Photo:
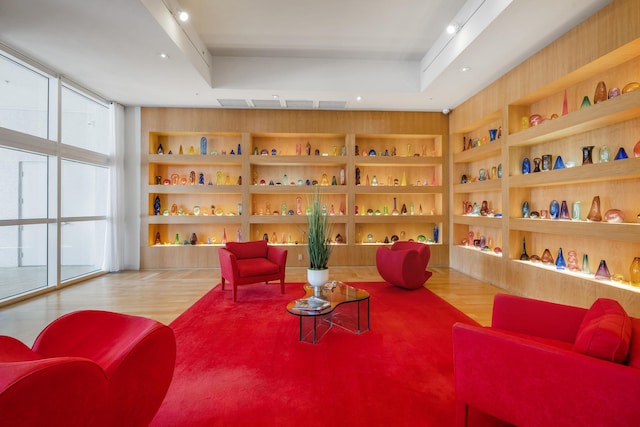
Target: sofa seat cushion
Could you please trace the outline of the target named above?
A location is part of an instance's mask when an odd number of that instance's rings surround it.
[[[241,242],[226,242],[226,248],[234,254],[238,260],[244,259],[259,258],[266,258],[268,249],[266,240],[257,240],[259,241]]]
[[[599,298],[593,304],[587,312],[579,328],[574,345],[574,350],[583,354],[618,363],[625,363],[628,355],[631,340],[632,330],[631,319],[619,303],[613,299]]]
[[[239,277],[243,278],[268,275],[272,274],[276,274],[280,271],[278,265],[265,258],[257,258],[253,259],[240,259],[237,261],[238,273]]]

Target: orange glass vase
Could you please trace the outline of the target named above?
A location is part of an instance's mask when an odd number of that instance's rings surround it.
[[[630,277],[629,281],[632,286],[635,286],[640,287],[640,257],[635,257],[631,264],[630,269]]]

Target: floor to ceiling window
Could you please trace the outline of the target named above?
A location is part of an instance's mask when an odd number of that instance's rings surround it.
[[[114,151],[113,106],[44,70],[33,66],[23,59],[0,50],[0,301],[5,301],[37,291],[58,286],[69,280],[106,270],[105,260],[109,243],[107,236],[109,220],[110,187],[114,173],[111,159]]]

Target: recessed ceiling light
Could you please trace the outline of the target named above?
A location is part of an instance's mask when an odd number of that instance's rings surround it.
[[[179,19],[183,22],[185,22],[189,20],[189,14],[185,11],[179,11],[178,15]]]
[[[456,33],[459,29],[459,26],[455,24],[451,24],[446,27],[446,30],[448,34],[452,34]]]
[[[165,53],[159,53],[160,58],[164,59],[168,59],[170,57]]]
[[[275,99],[279,99],[279,95],[275,94],[271,96],[273,97],[271,98]]]
[[[463,67],[462,66],[461,71],[465,72],[471,70],[471,67]]]
[[[356,101],[360,102],[361,100],[362,102],[362,97],[361,96],[357,96],[356,99]]]

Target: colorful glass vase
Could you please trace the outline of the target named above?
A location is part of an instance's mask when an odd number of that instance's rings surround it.
[[[633,286],[640,287],[640,257],[635,257],[630,266],[629,279],[629,283]]]
[[[559,248],[557,257],[555,263],[557,269],[560,270],[564,270],[566,267],[566,263],[563,254],[562,248]]]
[[[582,154],[582,164],[584,165],[593,163],[592,158],[592,153],[594,146],[583,146],[582,148],[581,146]]]
[[[529,174],[531,171],[531,164],[529,158],[525,157],[522,162],[522,169],[521,167],[522,174]]]
[[[587,216],[587,220],[590,221],[595,222],[599,222],[602,220],[602,216],[600,210],[600,200],[599,196],[595,196],[593,199],[592,203],[591,208]]]
[[[624,148],[625,147],[620,147],[614,159],[614,160],[618,160],[627,159],[628,157],[628,156]]]
[[[609,280],[611,279],[611,275],[607,266],[606,262],[603,258],[600,262],[599,266],[595,274],[595,278],[598,279],[605,280]]]
[[[523,242],[522,251],[520,256],[520,260],[527,261],[530,259],[528,253],[527,255],[526,246],[526,241],[524,236],[523,238]]]

